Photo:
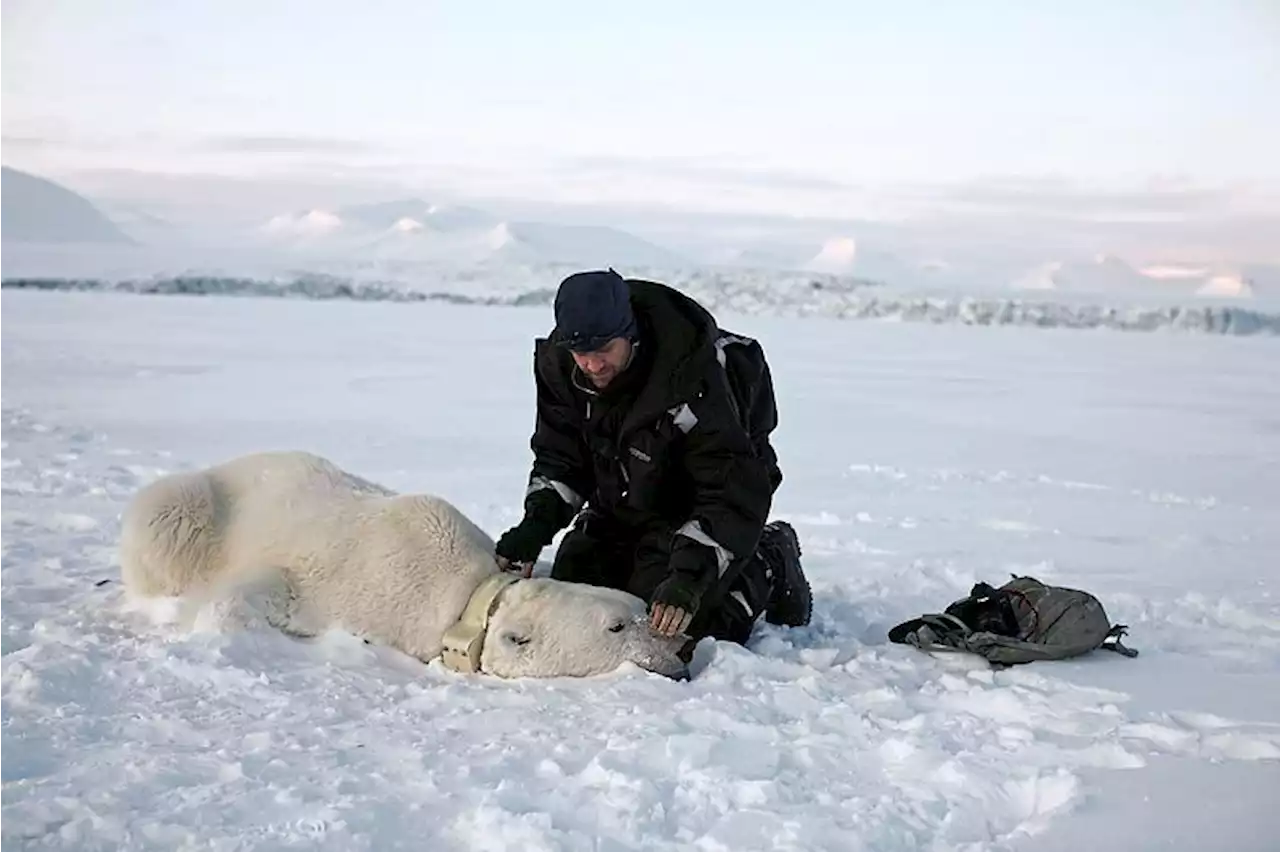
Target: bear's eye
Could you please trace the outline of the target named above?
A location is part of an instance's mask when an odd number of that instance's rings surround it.
[[[609,632],[614,633],[618,633],[622,632],[625,628],[625,622],[617,622],[608,628]]]
[[[527,645],[530,641],[529,637],[509,632],[503,635],[504,640],[511,644],[518,646],[522,646]]]

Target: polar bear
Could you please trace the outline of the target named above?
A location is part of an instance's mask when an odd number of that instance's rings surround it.
[[[303,637],[335,626],[426,661],[441,655],[451,668],[509,677],[588,676],[612,671],[626,661],[668,677],[687,678],[687,668],[677,653],[687,637],[663,637],[650,630],[642,600],[625,592],[538,577],[523,579],[497,568],[493,540],[451,503],[434,495],[402,495],[344,471],[325,458],[298,450],[244,455],[203,470],[167,475],[141,488],[123,513],[119,556],[126,593],[131,599],[219,600],[246,586],[265,583],[282,590],[284,615],[271,623]]]

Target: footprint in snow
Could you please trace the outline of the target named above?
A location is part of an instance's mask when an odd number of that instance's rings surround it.
[[[87,532],[97,529],[100,525],[98,521],[90,516],[73,513],[56,513],[45,520],[43,524],[47,529],[60,532]]]
[[[1123,725],[1119,731],[1120,738],[1144,741],[1152,750],[1191,757],[1259,761],[1280,759],[1280,730],[1259,730],[1259,723],[1233,722],[1204,714],[1162,714],[1152,721],[1144,721]]]
[[[1005,532],[1041,532],[1041,528],[1029,523],[1015,520],[997,519],[989,519],[980,522],[980,526],[991,530]]]

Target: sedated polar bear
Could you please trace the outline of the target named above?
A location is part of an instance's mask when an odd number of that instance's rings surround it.
[[[509,677],[587,676],[612,671],[626,661],[668,677],[687,677],[687,669],[676,653],[684,639],[662,637],[649,630],[643,601],[624,592],[543,578],[521,579],[496,567],[493,540],[448,501],[431,495],[401,495],[346,472],[326,459],[304,452],[285,451],[249,454],[200,471],[167,475],[141,488],[124,512],[119,553],[126,592],[136,599],[218,600],[243,587],[266,582],[284,590],[286,615],[276,625],[297,635],[312,635],[335,626],[427,661],[439,655],[450,668]]]

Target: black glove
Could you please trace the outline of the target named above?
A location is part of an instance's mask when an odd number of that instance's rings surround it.
[[[532,563],[560,530],[572,519],[573,511],[554,489],[540,489],[530,494],[525,500],[525,513],[521,522],[504,533],[496,543],[496,555],[514,563]]]
[[[533,563],[543,550],[551,541],[558,530],[535,517],[526,516],[519,524],[506,531],[498,540],[496,546],[496,555],[504,558],[513,563]]]

